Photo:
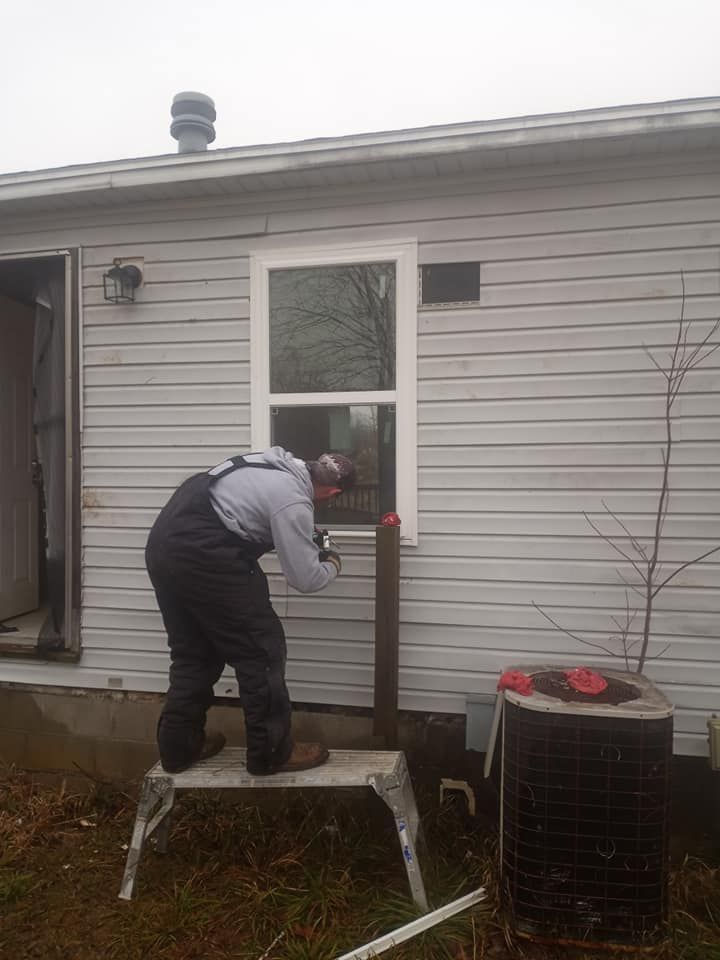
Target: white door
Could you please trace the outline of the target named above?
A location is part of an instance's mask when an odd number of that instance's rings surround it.
[[[32,308],[0,296],[0,622],[37,608],[39,603],[38,548],[38,490],[33,481],[33,425],[32,420],[33,398],[32,371],[34,312]]]

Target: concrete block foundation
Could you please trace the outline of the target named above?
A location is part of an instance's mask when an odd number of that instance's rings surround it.
[[[125,780],[139,778],[157,759],[155,731],[163,700],[162,695],[109,690],[94,690],[1,684],[0,692],[0,762],[23,769],[75,773],[82,772],[101,779]],[[464,755],[465,718],[406,714],[400,717],[400,748],[422,756],[425,761],[441,762],[448,776],[457,774]],[[344,712],[338,708],[299,707],[294,711],[293,732],[297,740],[322,740],[331,748],[360,749],[384,748],[383,740],[372,735],[373,720],[366,712]],[[210,710],[207,726],[222,730],[231,746],[245,746],[244,715],[239,706],[221,702]]]

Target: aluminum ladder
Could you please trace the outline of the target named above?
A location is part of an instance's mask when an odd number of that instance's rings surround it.
[[[168,774],[158,762],[144,777],[131,841],[128,851],[119,897],[128,900],[132,898],[137,874],[145,842],[153,833],[156,838],[156,849],[163,854],[167,849],[171,814],[177,789],[328,788],[367,786],[372,788],[390,809],[394,818],[401,851],[413,899],[424,912],[429,908],[417,856],[417,843],[420,826],[417,808],[404,754],[398,751],[331,750],[328,761],[320,767],[296,773],[281,773],[270,776],[252,776],[245,768],[245,748],[226,748],[215,756],[200,762],[180,774]]]

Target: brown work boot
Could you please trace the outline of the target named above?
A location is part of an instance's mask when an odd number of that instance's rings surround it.
[[[315,742],[308,743],[296,742],[287,761],[274,772],[281,773],[290,773],[314,768],[323,764],[328,760],[329,754],[328,750],[323,744]]]
[[[168,764],[163,762],[163,768],[165,772],[175,774],[183,772],[200,761],[205,760],[219,753],[224,747],[226,743],[226,737],[221,733],[216,731],[212,731],[205,734],[203,745],[197,755],[189,762],[182,764]]]

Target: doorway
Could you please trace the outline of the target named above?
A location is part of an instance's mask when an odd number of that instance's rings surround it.
[[[79,556],[79,512],[77,508],[79,432],[78,428],[77,365],[77,254],[68,250],[54,253],[0,258],[0,654],[44,654],[77,649],[76,613],[79,607],[78,565],[74,562]]]

